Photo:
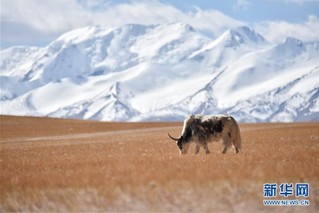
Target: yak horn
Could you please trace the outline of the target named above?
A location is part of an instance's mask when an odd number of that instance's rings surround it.
[[[177,139],[173,137],[168,133],[168,136],[173,140],[178,141],[179,139],[180,138]]]

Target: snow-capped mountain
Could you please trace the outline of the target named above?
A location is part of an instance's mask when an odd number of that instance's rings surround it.
[[[319,120],[319,42],[306,43],[294,38],[288,38],[280,44],[271,44],[259,34],[247,27],[241,27],[229,30],[216,39],[209,38],[187,25],[179,23],[158,25],[127,25],[116,28],[104,28],[95,26],[78,29],[64,34],[45,47],[13,47],[1,51],[0,68],[1,89],[0,94],[1,114],[46,116],[115,121],[164,120],[179,120],[192,113],[202,113],[209,114],[226,113],[234,115],[239,121],[304,121]]]

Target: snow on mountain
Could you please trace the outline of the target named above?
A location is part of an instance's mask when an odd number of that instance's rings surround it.
[[[319,120],[319,42],[306,43],[294,38],[288,38],[279,44],[270,44],[259,34],[247,27],[241,27],[229,30],[214,40],[205,36],[188,25],[180,23],[158,25],[140,25],[132,24],[114,28],[104,28],[97,26],[86,27],[65,33],[45,47],[13,47],[1,51],[0,68],[0,90],[1,114],[29,115],[102,120],[127,121],[152,120],[179,120],[189,113],[203,113],[207,114],[228,113],[243,121],[255,122],[262,121],[298,121]]]
[[[231,105],[240,100],[249,98],[253,96],[279,87],[284,84],[284,85],[306,73],[311,71],[316,65],[318,58],[312,58],[307,54],[306,49],[301,42],[291,42],[286,40],[283,44],[276,45],[276,46],[252,52],[243,56],[238,60],[227,67],[219,77],[218,81],[214,86],[215,95],[220,102],[222,106],[226,106]],[[312,86],[313,89],[316,85],[316,81]]]
[[[255,32],[247,27],[239,27],[235,29],[231,29],[227,31],[218,38],[212,41],[201,49],[199,51],[195,51],[190,57],[194,60],[200,61],[202,65],[211,69],[213,68],[218,69],[223,69],[243,55],[252,51],[255,51],[266,46],[268,44],[266,40],[259,34]]]

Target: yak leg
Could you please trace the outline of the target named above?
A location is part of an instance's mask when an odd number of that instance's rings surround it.
[[[203,146],[206,152],[206,154],[210,154],[210,152],[208,148],[207,144],[203,144]]]
[[[225,154],[227,151],[228,147],[232,146],[231,145],[231,137],[230,136],[232,135],[228,134],[226,135],[224,135],[223,138],[223,142],[224,148],[222,153]]]
[[[223,152],[221,153],[225,154],[227,151],[227,146],[225,146]]]
[[[198,154],[200,150],[200,145],[196,143],[195,152],[195,154]]]
[[[234,149],[235,147],[235,152],[236,154],[239,153],[239,149],[236,145],[236,141],[234,139],[233,144]]]

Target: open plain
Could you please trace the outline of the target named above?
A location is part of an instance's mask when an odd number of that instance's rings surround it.
[[[10,212],[23,211],[27,212],[102,211],[141,212],[145,211],[166,212],[213,212],[228,211],[245,212],[266,211],[295,212],[319,212],[319,123],[284,123],[240,124],[243,148],[238,155],[231,150],[222,155],[222,144],[215,143],[208,145],[212,154],[206,155],[202,149],[198,155],[194,155],[194,145],[187,155],[180,155],[176,144],[167,137],[168,132],[175,136],[179,136],[182,128],[182,123],[115,123],[44,118],[0,116],[0,212]],[[305,183],[309,183],[309,198],[302,198],[277,196],[276,199],[309,199],[310,206],[273,207],[263,206],[263,184],[266,183]]]

